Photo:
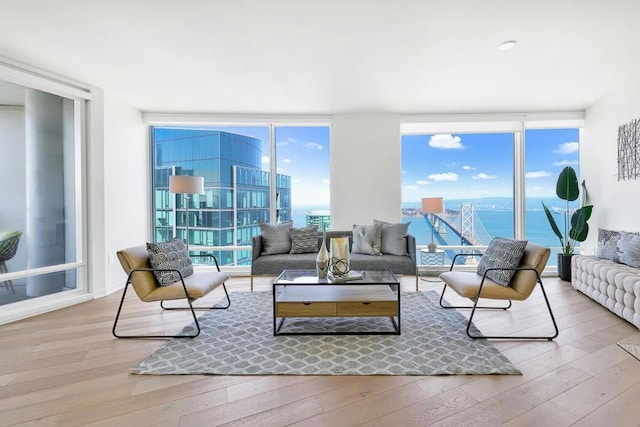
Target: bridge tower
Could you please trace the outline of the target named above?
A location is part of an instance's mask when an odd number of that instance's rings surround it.
[[[466,204],[462,203],[460,212],[461,228],[461,244],[464,244],[465,237],[468,242],[475,242],[476,238],[475,237],[474,210],[474,205],[469,203]]]

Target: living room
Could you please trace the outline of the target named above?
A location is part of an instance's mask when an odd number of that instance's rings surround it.
[[[42,79],[69,87],[78,83],[89,99],[84,189],[85,255],[77,260],[87,273],[86,290],[71,298],[42,298],[33,305],[4,306],[0,318],[4,324],[83,301],[106,300],[121,291],[126,277],[114,257],[117,250],[149,241],[151,222],[148,125],[163,123],[331,123],[331,215],[334,229],[351,229],[352,224],[369,223],[375,218],[399,222],[402,202],[401,128],[408,123],[463,123],[584,120],[580,141],[580,178],[587,181],[590,199],[596,207],[589,222],[592,230],[581,249],[590,254],[597,245],[597,228],[637,231],[638,181],[618,179],[618,128],[640,115],[640,60],[635,56],[640,38],[634,20],[639,8],[633,1],[597,1],[578,6],[569,2],[538,2],[524,6],[498,1],[492,9],[467,0],[448,5],[376,2],[328,3],[323,4],[284,2],[266,5],[241,2],[244,7],[227,4],[157,5],[144,2],[125,6],[98,2],[90,6],[67,1],[68,8],[29,1],[12,3],[0,19],[2,78],[36,88]],[[503,52],[497,45],[513,38],[519,45]],[[249,284],[242,272],[232,272],[242,286]]]

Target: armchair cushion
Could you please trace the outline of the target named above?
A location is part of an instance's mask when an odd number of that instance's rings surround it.
[[[499,237],[495,237],[490,243],[481,259],[477,269],[478,275],[484,275],[487,270],[491,268],[517,268],[520,264],[521,259],[528,241],[510,239]],[[515,273],[515,270],[492,270],[487,272],[486,276],[499,285],[508,287]]]
[[[151,266],[155,269],[175,269],[179,270],[183,278],[193,274],[193,264],[191,259],[188,254],[186,247],[182,241],[176,238],[170,241],[155,243],[147,243],[147,249]],[[156,277],[160,286],[167,286],[180,281],[180,274],[175,271],[153,271]]]

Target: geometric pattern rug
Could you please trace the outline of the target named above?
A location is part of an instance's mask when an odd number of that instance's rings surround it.
[[[617,343],[617,345],[623,349],[635,358],[639,360],[640,360],[640,345],[638,344],[622,343]]]
[[[273,310],[271,292],[234,292],[230,296],[232,302],[229,309],[205,311],[199,318],[202,333],[196,338],[173,338],[132,369],[130,373],[159,375],[176,374],[254,375],[442,375],[465,374],[522,374],[515,366],[486,339],[470,339],[465,332],[467,320],[457,310],[440,308],[438,303],[439,295],[434,292],[403,292],[401,299],[401,335],[319,335],[273,336]],[[317,331],[321,330],[352,331],[392,328],[390,318],[287,318],[280,331]],[[184,333],[193,329],[193,324],[185,328]]]

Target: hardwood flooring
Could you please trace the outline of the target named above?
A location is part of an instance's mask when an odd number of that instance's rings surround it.
[[[399,426],[403,425],[480,426],[640,426],[640,362],[617,346],[616,342],[640,343],[640,331],[558,279],[545,278],[545,284],[561,333],[555,341],[495,341],[495,345],[523,372],[522,376],[151,376],[129,374],[127,370],[163,344],[165,340],[119,340],[112,337],[111,328],[121,293],[0,327],[0,425],[49,426],[213,426],[217,425],[296,426]],[[538,291],[525,303],[515,303],[509,312],[485,311],[478,314],[476,325],[487,333],[520,332],[545,333],[550,327],[541,295]],[[161,312],[157,304],[141,303],[132,295],[128,295],[121,323],[124,333],[157,333],[178,331],[190,320],[187,312]],[[249,291],[249,278],[238,277],[228,283],[233,305],[233,291]],[[256,279],[256,290],[269,290],[272,277]],[[415,290],[415,277],[403,277],[401,287],[407,291]],[[420,281],[421,290],[441,290],[441,283]],[[222,291],[217,290],[206,299],[210,302],[222,299]],[[452,293],[446,299],[457,302]]]

